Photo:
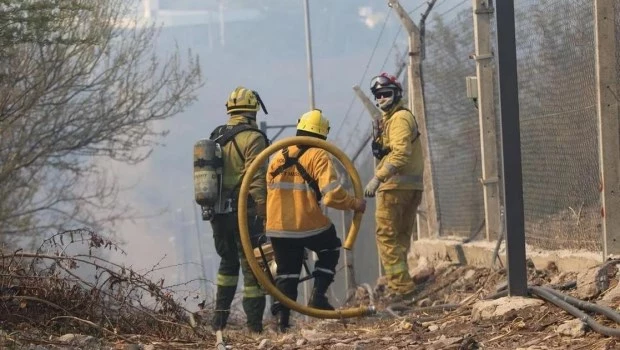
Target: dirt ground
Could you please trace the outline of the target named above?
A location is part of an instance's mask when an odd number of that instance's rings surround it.
[[[576,318],[550,303],[539,301],[537,305],[517,310],[510,310],[520,300],[514,299],[500,299],[504,305],[509,304],[509,311],[497,316],[475,316],[476,309],[484,299],[494,294],[504,285],[507,277],[505,271],[443,263],[417,269],[418,290],[414,301],[408,304],[387,305],[383,296],[384,287],[381,280],[374,286],[359,286],[350,300],[349,306],[374,303],[378,311],[375,316],[345,320],[312,320],[306,323],[302,317],[294,318],[294,326],[288,334],[275,333],[275,320],[266,320],[266,331],[262,334],[249,334],[244,329],[242,319],[233,318],[224,333],[224,340],[227,349],[358,349],[362,350],[381,349],[458,349],[462,350],[483,349],[620,349],[620,340],[600,335],[584,327],[578,320],[573,330],[562,330],[563,324]],[[71,344],[58,338],[32,341],[19,332],[4,334],[0,333],[0,348],[41,350],[52,349],[120,349],[126,350],[181,349],[215,349],[215,334],[208,332],[202,341],[177,339],[162,340],[136,336],[124,340],[82,339],[82,345]],[[579,298],[610,306],[617,310],[620,303],[620,287],[618,283],[616,263],[605,265],[584,273],[559,273],[553,264],[539,270],[531,264],[528,269],[529,285],[559,286],[575,280],[577,286],[564,292]],[[599,323],[612,327],[619,326],[602,316],[594,316]],[[445,304],[453,305],[443,310]]]
[[[382,300],[382,285],[380,280],[373,292],[378,312],[375,316],[343,321],[321,320],[305,323],[299,318],[292,332],[283,336],[268,329],[267,334],[253,336],[245,334],[241,331],[229,330],[224,337],[228,349],[387,349],[464,349],[620,349],[620,340],[603,336],[584,328],[571,334],[557,329],[560,325],[576,318],[550,303],[508,312],[500,316],[481,319],[472,318],[472,310],[480,300],[495,293],[506,281],[505,271],[454,265],[442,263],[426,272],[428,279],[419,285],[419,291],[414,303],[405,309],[402,305],[387,309]],[[614,264],[612,273],[608,276],[607,290],[598,291],[592,287],[597,270],[587,274],[560,274],[552,263],[544,269],[537,269],[530,265],[528,271],[530,285],[559,285],[572,281],[577,281],[577,288],[564,292],[577,297],[587,294],[591,297],[601,299],[617,285],[616,269]],[[367,289],[359,287],[352,304],[368,304],[370,300]],[[430,307],[439,304],[460,304],[457,309],[446,311]],[[602,324],[613,327],[618,325],[602,316],[595,319]],[[609,304],[617,309],[617,300],[613,299]],[[270,327],[276,327],[272,320]]]

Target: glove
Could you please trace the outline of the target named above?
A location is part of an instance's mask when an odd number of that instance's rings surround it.
[[[379,179],[375,176],[369,181],[370,182],[366,185],[364,193],[365,197],[374,197],[377,190],[380,184],[380,183]]]
[[[364,213],[366,208],[366,200],[358,198],[355,198],[354,201],[353,208],[352,208],[355,212],[359,212]]]

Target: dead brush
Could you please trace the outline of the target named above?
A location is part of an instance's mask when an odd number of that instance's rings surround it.
[[[115,340],[137,336],[161,340],[180,339],[189,341],[215,339],[211,332],[190,325],[190,312],[181,305],[171,286],[167,286],[164,279],[152,280],[150,276],[163,267],[156,265],[143,274],[100,257],[106,250],[123,252],[117,244],[89,230],[73,230],[59,233],[46,240],[35,252],[16,251],[9,253],[0,251],[0,328],[7,332],[19,333],[30,330],[42,332],[41,336],[47,338],[67,333],[78,333]],[[69,253],[75,245],[88,248],[86,253]]]

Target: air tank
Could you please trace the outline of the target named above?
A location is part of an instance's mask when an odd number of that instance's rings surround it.
[[[213,213],[213,208],[218,201],[220,190],[220,179],[222,171],[222,152],[219,144],[209,139],[201,139],[194,144],[194,167],[193,171],[194,177],[194,186],[195,200],[203,209],[203,220],[209,220]]]

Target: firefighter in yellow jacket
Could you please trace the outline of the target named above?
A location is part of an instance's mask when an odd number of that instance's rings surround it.
[[[211,222],[216,251],[221,259],[217,276],[217,290],[212,327],[216,330],[222,329],[226,326],[231,304],[234,298],[238,282],[240,266],[243,273],[244,284],[242,305],[247,317],[247,325],[250,331],[259,332],[263,330],[262,319],[266,304],[265,294],[259,285],[248,264],[241,247],[237,213],[237,201],[243,174],[259,153],[267,147],[269,139],[257,128],[256,117],[260,106],[266,114],[267,112],[257,92],[238,86],[229,96],[226,106],[230,117],[226,125],[219,126],[211,133],[211,139],[220,144],[222,149],[223,173],[218,209]],[[265,167],[261,167],[253,178],[249,189],[250,195],[248,201],[248,218],[250,234],[256,244],[256,238],[263,233],[263,220],[266,208],[266,198]]]
[[[371,91],[383,113],[379,129],[374,135],[372,144],[373,154],[379,161],[374,175],[365,188],[365,197],[376,197],[376,239],[378,250],[387,280],[390,298],[396,300],[412,297],[414,284],[408,270],[407,259],[417,208],[422,198],[423,182],[423,164],[422,151],[417,122],[411,111],[405,108],[402,101],[402,87],[395,77],[384,73],[371,79]]]
[[[314,284],[309,306],[321,309],[334,310],[325,294],[335,275],[335,268],[339,259],[341,242],[331,221],[322,212],[320,202],[327,206],[342,210],[352,210],[364,212],[366,205],[365,200],[356,198],[348,194],[339,181],[329,153],[323,149],[304,146],[291,146],[274,155],[269,165],[267,173],[267,206],[266,235],[270,237],[277,265],[276,286],[289,298],[296,300],[300,273],[304,257],[304,249],[308,248],[316,253],[318,258],[313,270]],[[297,136],[308,136],[326,139],[329,129],[329,123],[320,110],[315,109],[302,115],[297,124]],[[290,310],[276,302],[272,309],[272,313],[278,316],[278,328],[283,332],[290,327],[289,322]]]

